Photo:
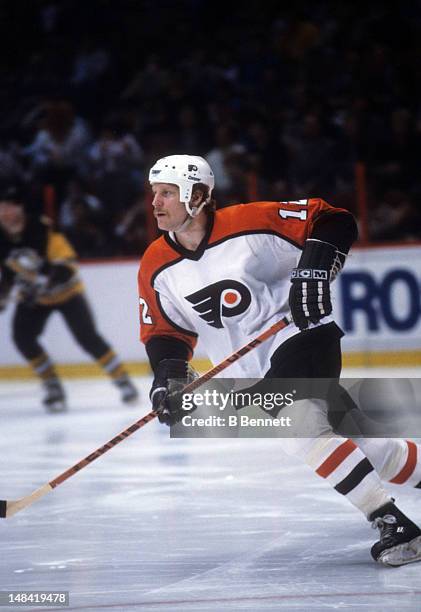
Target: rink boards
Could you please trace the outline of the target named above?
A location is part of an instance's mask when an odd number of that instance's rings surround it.
[[[350,367],[408,367],[421,365],[421,311],[420,307],[421,265],[421,246],[399,246],[395,247],[360,248],[353,250],[344,270],[333,284],[334,306],[337,320],[346,333],[343,343],[344,355],[344,365]],[[85,282],[88,296],[101,332],[112,344],[128,364],[132,373],[143,375],[148,372],[144,347],[138,340],[139,333],[137,293],[137,261],[109,261],[81,264],[81,274]],[[100,374],[99,370],[75,343],[57,315],[51,317],[43,336],[43,342],[61,368],[62,373],[68,377]],[[14,308],[10,305],[0,319],[2,346],[0,354],[0,378],[22,377],[30,374],[13,345],[11,338],[11,319]],[[205,369],[207,365],[205,353],[199,342],[196,352],[197,365],[199,369]]]

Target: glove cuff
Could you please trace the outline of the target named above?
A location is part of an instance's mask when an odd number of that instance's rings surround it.
[[[311,238],[306,240],[305,244],[298,266],[292,271],[291,280],[325,280],[330,281],[334,279],[343,266],[345,261],[346,255],[338,251],[336,247],[330,243]]]
[[[156,394],[162,392],[167,392],[167,389],[168,388],[160,386],[162,387],[157,387],[153,389],[151,389],[149,396],[151,402],[153,402],[153,400]]]

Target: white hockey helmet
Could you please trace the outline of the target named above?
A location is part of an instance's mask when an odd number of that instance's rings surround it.
[[[160,159],[151,167],[149,174],[149,181],[151,185],[155,183],[165,183],[174,184],[179,187],[180,197],[180,201],[184,203],[187,213],[192,217],[197,216],[205,205],[210,200],[211,194],[215,184],[213,171],[205,159],[199,156],[187,155],[171,155]],[[198,183],[202,183],[208,187],[208,197],[199,207],[192,209],[190,205],[190,201],[192,196],[193,186]]]

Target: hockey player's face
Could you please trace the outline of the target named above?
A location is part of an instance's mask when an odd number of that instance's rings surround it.
[[[179,198],[179,189],[177,185],[162,183],[157,183],[152,186],[153,196],[153,200],[152,205],[154,209],[154,213],[159,229],[165,231],[175,231],[186,221],[186,210],[184,205]]]
[[[8,234],[13,235],[21,233],[23,231],[25,224],[25,215],[22,206],[8,201],[0,201],[0,225]]]

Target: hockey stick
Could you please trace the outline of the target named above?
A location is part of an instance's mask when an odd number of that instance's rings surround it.
[[[138,430],[152,420],[157,416],[157,412],[152,411],[128,427],[116,436],[99,448],[49,482],[45,484],[28,495],[17,500],[0,500],[0,518],[8,518],[27,507],[42,497],[92,462]],[[183,393],[190,392],[196,389],[246,354],[287,326],[290,322],[288,318],[284,317],[254,339],[201,376],[183,388]]]

